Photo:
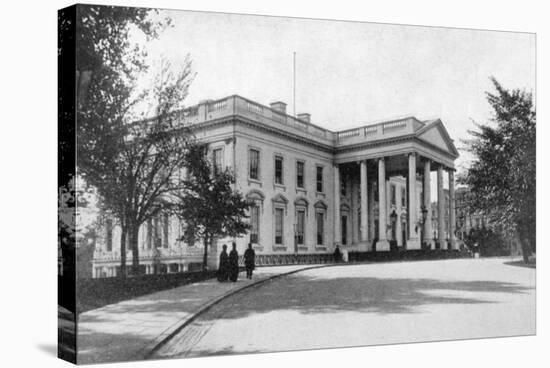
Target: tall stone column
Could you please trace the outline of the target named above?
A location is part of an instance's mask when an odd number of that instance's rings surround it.
[[[375,192],[375,183],[373,180],[369,186],[367,181],[368,199],[368,235],[369,245],[368,249],[371,250],[372,242],[376,236],[375,231],[375,218],[374,214]]]
[[[395,233],[396,237],[395,240],[396,240],[398,245],[400,246],[406,243],[406,239],[403,239],[402,234],[403,227],[402,226],[401,216],[399,216],[396,221],[395,226],[396,230]]]
[[[435,245],[432,238],[432,217],[431,194],[431,163],[429,159],[424,162],[424,194],[423,192],[424,199],[424,205],[427,211],[426,218],[424,222],[424,241],[429,244],[431,249],[435,249]]]
[[[334,246],[339,245],[341,242],[342,237],[341,236],[341,226],[340,203],[340,178],[339,165],[335,163],[334,168]]]
[[[455,220],[456,222],[455,216],[455,199],[454,176],[454,170],[450,168],[448,172],[449,192],[449,236],[451,249],[457,249],[457,246],[455,236]]]
[[[368,236],[368,222],[369,218],[368,207],[368,200],[367,185],[368,181],[367,172],[367,160],[362,160],[360,164],[360,195],[361,201],[360,205],[361,217],[360,230],[361,237],[360,242],[367,242]]]
[[[390,249],[389,244],[386,237],[387,235],[387,226],[386,203],[386,182],[385,161],[384,157],[378,160],[378,179],[379,209],[379,228],[378,241],[376,245],[376,251],[387,251]]]
[[[443,167],[439,164],[437,171],[438,198],[438,241],[440,245],[440,249],[447,249],[447,246],[445,238],[445,230],[444,226],[445,222],[445,217],[444,204],[445,200],[444,196],[443,179]]]
[[[418,209],[417,196],[416,173],[416,154],[411,152],[408,156],[408,180],[409,184],[408,188],[409,202],[408,212],[409,216],[409,238],[407,242],[407,249],[420,249],[420,244],[417,223],[418,225]]]
[[[352,233],[352,244],[356,244],[360,241],[359,236],[360,233],[359,228],[360,226],[358,216],[360,203],[359,202],[359,191],[358,184],[355,180],[351,180],[351,211]]]

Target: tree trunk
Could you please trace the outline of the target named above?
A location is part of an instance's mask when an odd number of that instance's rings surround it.
[[[528,240],[522,237],[521,236],[520,240],[522,251],[523,259],[524,263],[528,263],[529,261],[529,256],[531,255],[531,251]]]
[[[203,266],[203,271],[206,271],[207,267],[208,249],[208,234],[205,234],[203,242],[204,246]]]
[[[523,261],[526,263],[530,262],[529,261],[529,257],[531,254],[531,249],[529,239],[529,231],[528,227],[527,229],[520,225],[519,227],[518,225],[519,240],[521,245],[522,251]]]
[[[139,229],[139,225],[133,223],[129,228],[130,244],[132,251],[132,275],[140,275],[139,268],[139,246],[138,241]]]
[[[126,277],[126,241],[127,231],[126,227],[122,224],[121,225],[120,247],[121,262],[120,267],[120,273],[118,276],[123,278]]]

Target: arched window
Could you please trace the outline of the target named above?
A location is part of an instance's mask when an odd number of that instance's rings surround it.
[[[250,203],[249,211],[251,228],[250,231],[250,243],[255,244],[259,244],[260,240],[260,215],[263,211],[263,202],[265,197],[261,191],[255,189],[248,192],[246,196],[247,201]]]
[[[309,203],[305,197],[299,197],[294,201],[295,211],[295,231],[296,241],[297,245],[305,245],[305,237],[306,233],[305,228],[306,224],[306,220],[308,213],[308,205]]]
[[[315,203],[314,207],[315,213],[316,237],[316,246],[325,246],[325,227],[326,215],[328,206],[321,199]]]
[[[272,198],[272,202],[273,206],[274,228],[275,238],[274,236],[275,245],[285,245],[284,229],[285,230],[284,224],[285,224],[284,218],[285,219],[288,209],[288,200],[282,194],[278,194]]]

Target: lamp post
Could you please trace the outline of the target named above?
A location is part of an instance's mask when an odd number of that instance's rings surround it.
[[[397,218],[397,215],[394,209],[390,215],[390,219],[393,224],[395,222]]]
[[[460,248],[463,249],[464,247],[464,230],[463,228],[465,223],[464,220],[465,219],[464,212],[461,211],[459,215],[459,222],[458,227],[460,243]]]
[[[421,244],[423,244],[426,236],[425,235],[425,226],[424,226],[426,222],[428,211],[425,205],[423,204],[421,207],[421,215],[422,213],[421,220],[422,229],[421,238]]]
[[[295,224],[293,224],[294,236],[294,252],[297,253],[298,253],[298,242],[297,225]]]
[[[392,238],[390,242],[390,247],[396,247],[396,223],[398,215],[396,213],[394,209],[390,215],[391,232]]]

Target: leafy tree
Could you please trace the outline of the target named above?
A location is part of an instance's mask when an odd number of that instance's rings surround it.
[[[206,155],[207,149],[206,145],[196,143],[190,146],[186,156],[187,168],[187,177],[181,181],[181,190],[173,207],[174,212],[183,222],[185,235],[184,240],[190,244],[202,239],[204,248],[203,268],[206,268],[209,247],[215,238],[241,236],[251,227],[246,220],[246,212],[249,207],[248,203],[240,192],[236,191],[233,187],[235,180],[234,175],[228,170],[222,171],[211,164]]]
[[[472,202],[473,210],[482,211],[488,215],[491,223],[504,229],[509,235],[518,234],[521,244],[524,258],[527,262],[529,256],[536,248],[536,114],[532,99],[532,94],[518,89],[508,90],[501,86],[496,79],[491,78],[497,93],[487,92],[487,99],[493,110],[493,117],[488,124],[476,124],[479,131],[468,131],[472,138],[464,141],[468,151],[474,155],[475,159],[463,177],[458,180],[470,187],[473,198]]]
[[[472,228],[469,233],[465,238],[466,245],[471,249],[477,243],[477,250],[481,256],[503,256],[509,254],[510,250],[508,246],[499,232],[489,228],[483,227],[477,229]]]
[[[151,87],[144,89],[140,78],[150,69],[145,60],[146,54],[141,46],[131,41],[131,34],[141,32],[148,39],[157,37],[171,22],[168,18],[161,19],[155,10],[136,8],[78,5],[76,33],[77,43],[77,135],[78,176],[96,189],[104,209],[115,215],[121,228],[121,277],[126,275],[126,245],[128,239],[132,252],[132,264],[135,272],[139,265],[138,231],[140,225],[159,212],[161,199],[174,188],[174,178],[182,165],[189,134],[185,128],[177,126],[178,114],[173,113],[181,109],[192,79],[191,64],[189,59],[176,71],[168,62],[162,62]],[[145,119],[152,111],[138,111],[135,106],[149,100],[154,118]]]
[[[77,148],[83,153],[79,156],[79,165],[84,168],[83,178],[99,190],[103,205],[111,211],[117,218],[121,227],[121,275],[125,274],[126,243],[128,238],[132,253],[133,272],[137,272],[139,264],[138,232],[141,225],[159,213],[163,202],[172,191],[178,189],[178,176],[185,163],[186,152],[191,135],[188,129],[178,124],[180,114],[177,112],[186,96],[191,78],[191,66],[189,62],[185,68],[176,73],[170,72],[170,65],[165,63],[156,80],[155,86],[150,92],[156,99],[155,117],[134,122],[127,122],[124,114],[120,114],[121,121],[115,124],[115,128],[95,142],[88,141]],[[98,150],[96,144],[101,145]]]
[[[93,5],[77,5],[75,41],[76,39],[76,65],[79,109],[85,109],[89,103],[86,98],[89,91],[97,89],[95,83],[101,84],[104,79],[118,78],[148,69],[145,60],[146,52],[137,44],[131,42],[130,34],[138,29],[149,40],[157,38],[163,30],[171,25],[171,18],[159,18],[159,11],[155,9]]]
[[[132,27],[139,29],[150,37],[156,37],[163,28],[169,25],[169,20],[163,19],[153,20],[154,11],[146,9],[91,5],[76,5],[58,11],[58,53],[59,159],[58,176],[59,198],[59,237],[64,258],[74,259],[76,226],[75,209],[75,180],[81,181],[81,176],[75,178],[75,164],[79,174],[88,173],[91,179],[98,173],[105,175],[100,169],[96,168],[90,173],[88,164],[95,160],[99,166],[111,160],[112,149],[118,142],[117,138],[121,133],[121,112],[126,109],[131,90],[122,82],[129,75],[145,69],[143,52],[129,52],[130,48],[129,36]],[[75,160],[75,151],[78,147],[79,161]],[[75,132],[75,120],[79,122]]]

